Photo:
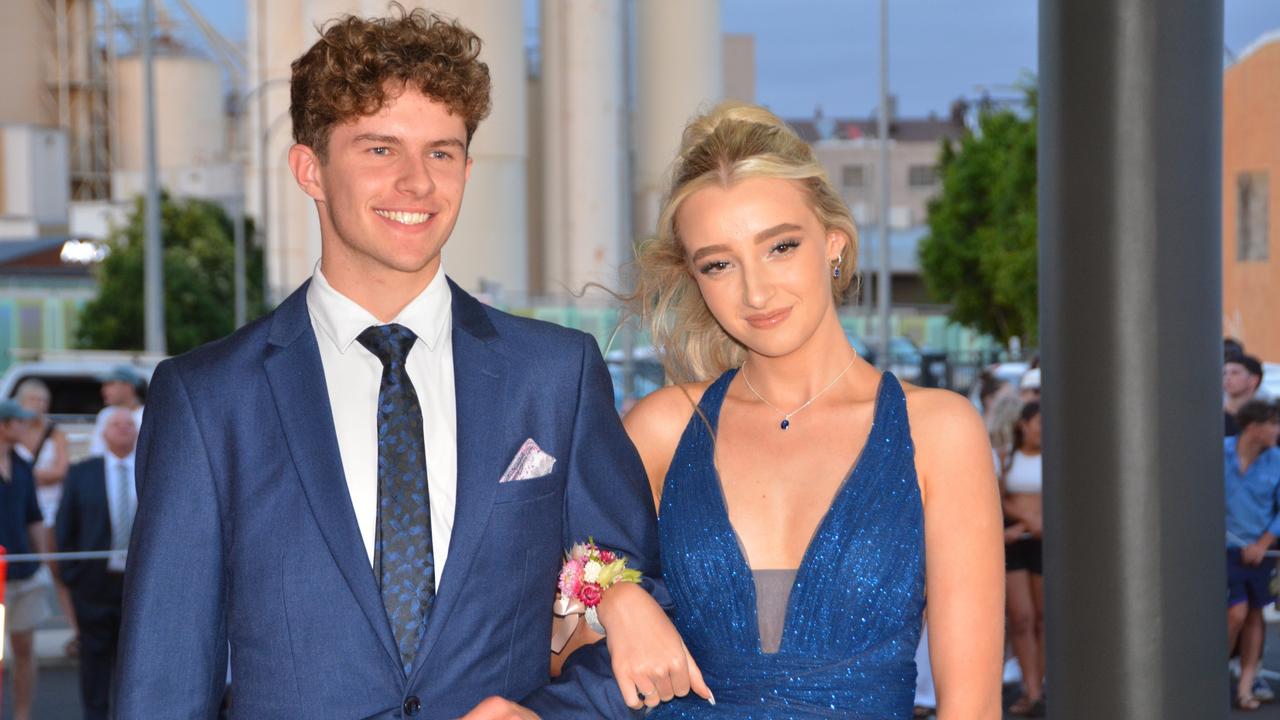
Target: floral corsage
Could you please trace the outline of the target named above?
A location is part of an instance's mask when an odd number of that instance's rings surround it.
[[[556,619],[551,648],[557,653],[561,651],[576,628],[579,615],[584,616],[589,627],[601,636],[606,632],[599,622],[596,609],[605,590],[620,582],[639,583],[642,577],[640,571],[628,567],[626,558],[606,549],[601,549],[590,539],[585,543],[576,544],[567,555],[559,576],[558,587],[559,591],[554,608]]]

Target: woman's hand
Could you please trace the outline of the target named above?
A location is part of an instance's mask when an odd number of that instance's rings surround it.
[[[1026,527],[1026,531],[1034,538],[1041,539],[1043,531],[1041,515],[1028,513],[1026,517],[1023,518],[1022,522]]]
[[[1027,525],[1021,522],[1017,522],[1009,526],[1004,529],[1004,540],[1005,544],[1011,544],[1023,538],[1023,535],[1029,532]]]
[[[643,706],[656,707],[660,702],[687,695],[691,690],[714,705],[714,697],[679,634],[657,602],[639,585],[632,583],[618,583],[606,591],[597,609],[600,624],[605,628],[614,674],[626,704],[635,710]]]

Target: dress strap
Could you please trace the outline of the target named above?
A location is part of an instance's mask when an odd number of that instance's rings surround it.
[[[699,402],[698,407],[713,432],[718,428],[718,421],[723,402],[727,394],[728,388],[738,371],[738,368],[729,368],[705,390]]]

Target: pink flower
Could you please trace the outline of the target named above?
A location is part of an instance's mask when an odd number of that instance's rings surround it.
[[[600,601],[601,597],[601,590],[598,584],[584,584],[579,591],[580,598],[584,605],[589,608],[596,607]]]
[[[581,566],[576,562],[566,562],[563,568],[559,580],[559,590],[562,596],[569,598],[576,598],[581,588]]]
[[[608,564],[613,562],[616,558],[615,554],[611,551],[607,550],[600,550],[600,561],[604,564]]]

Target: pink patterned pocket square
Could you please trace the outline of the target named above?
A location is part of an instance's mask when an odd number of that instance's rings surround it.
[[[499,480],[500,483],[526,480],[541,477],[549,474],[553,469],[556,459],[542,450],[533,439],[529,437],[522,445]]]

